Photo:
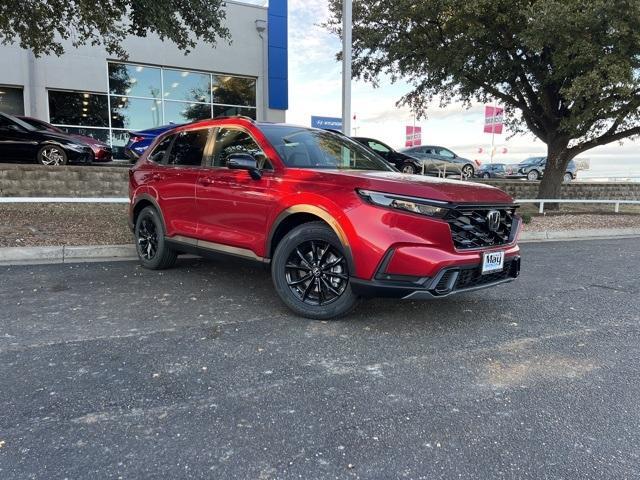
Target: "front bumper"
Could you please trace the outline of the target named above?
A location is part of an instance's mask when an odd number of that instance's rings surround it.
[[[473,265],[451,266],[442,269],[433,277],[425,277],[416,279],[393,276],[386,280],[379,277],[372,281],[355,278],[350,278],[351,288],[355,294],[364,297],[387,297],[414,300],[428,299],[445,297],[454,294],[468,292],[491,287],[513,281],[519,276],[521,263],[520,256],[513,256],[505,259],[505,266],[503,271],[485,275],[481,275],[481,265]]]

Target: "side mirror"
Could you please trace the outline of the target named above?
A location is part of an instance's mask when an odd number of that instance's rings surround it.
[[[262,178],[262,174],[258,166],[257,161],[252,155],[245,153],[237,153],[229,155],[227,162],[227,168],[235,170],[244,170],[248,171],[252,179],[256,180],[260,180]]]

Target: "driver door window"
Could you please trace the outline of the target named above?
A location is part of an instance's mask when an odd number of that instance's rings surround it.
[[[251,136],[251,135],[243,130],[230,128],[220,128],[217,134],[212,164],[213,167],[223,168],[227,168],[228,157],[233,154],[243,153],[252,155],[257,161],[259,169],[270,169],[272,168],[266,156],[262,150]]]

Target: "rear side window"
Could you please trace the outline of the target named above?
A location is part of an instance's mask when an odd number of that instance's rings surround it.
[[[177,166],[201,166],[202,160],[209,136],[210,129],[198,129],[200,130],[185,131],[178,134],[168,157],[167,164]]]
[[[174,138],[174,135],[170,135],[161,141],[154,149],[148,158],[152,161],[158,163],[163,163],[163,162],[168,151]]]

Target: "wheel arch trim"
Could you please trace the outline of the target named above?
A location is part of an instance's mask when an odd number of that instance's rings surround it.
[[[156,199],[152,196],[146,193],[143,193],[136,196],[134,201],[131,205],[131,212],[129,224],[132,231],[135,229],[135,213],[138,207],[141,202],[147,202],[151,203],[158,213],[163,229],[165,233],[167,232],[166,225],[161,208],[160,208]]]
[[[350,242],[344,230],[339,222],[327,211],[315,205],[303,204],[287,207],[278,215],[273,223],[268,236],[265,252],[265,257],[270,258],[273,245],[273,241],[276,233],[281,224],[288,218],[296,214],[303,213],[313,215],[328,224],[337,236],[343,247],[344,247],[350,272],[354,272],[355,265],[353,259]]]

